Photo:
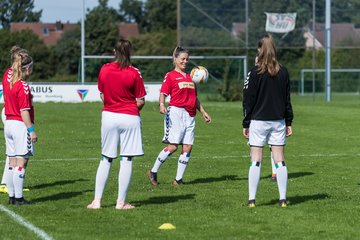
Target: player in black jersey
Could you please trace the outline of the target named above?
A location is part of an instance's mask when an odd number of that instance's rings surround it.
[[[277,181],[280,197],[279,203],[281,207],[287,207],[286,196],[288,175],[284,155],[284,148],[286,140],[286,136],[290,136],[292,132],[291,124],[293,119],[293,115],[290,97],[290,82],[289,75],[286,68],[278,63],[276,59],[276,51],[274,41],[270,35],[266,35],[258,42],[258,63],[250,71],[244,83],[243,96],[243,111],[244,115],[243,124],[243,135],[249,139],[251,155],[251,164],[249,172],[249,198],[248,207],[255,207],[255,198],[260,177],[260,171],[263,153],[263,148],[266,144],[271,145],[272,153],[276,167]]]

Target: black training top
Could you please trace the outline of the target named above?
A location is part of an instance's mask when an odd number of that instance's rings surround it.
[[[272,121],[285,119],[286,126],[291,126],[293,118],[293,113],[290,98],[290,81],[288,71],[284,66],[280,66],[280,69],[276,76],[271,77],[268,73],[258,74],[258,67],[254,66],[248,74],[244,83],[243,96],[243,112],[244,116],[243,123],[243,128],[249,128],[250,122],[252,120]]]

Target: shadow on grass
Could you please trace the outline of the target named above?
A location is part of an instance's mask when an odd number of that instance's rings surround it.
[[[164,196],[152,197],[146,200],[141,201],[137,201],[133,202],[132,203],[139,206],[144,205],[150,205],[161,204],[165,204],[174,203],[183,200],[193,200],[196,194],[186,194],[186,195],[168,196]]]
[[[290,206],[293,205],[300,204],[309,201],[324,200],[330,198],[330,195],[326,194],[322,193],[324,194],[319,194],[300,196],[288,197],[287,200]],[[279,200],[277,199],[276,199],[264,204],[261,205],[271,205],[278,204]]]
[[[223,175],[225,176],[217,177],[203,178],[195,179],[191,181],[186,182],[186,184],[195,184],[208,183],[224,181],[228,181],[243,180],[248,178],[240,178],[236,175]]]
[[[70,184],[75,184],[73,183],[79,182],[90,181],[86,179],[77,179],[75,180],[63,180],[50,183],[41,184],[33,186],[29,186],[30,190],[35,189],[41,189],[50,187],[59,186]]]
[[[84,194],[82,193],[91,192],[94,190],[84,190],[86,191],[74,192],[65,192],[59,193],[52,195],[49,196],[32,199],[31,200],[32,203],[37,203],[51,201],[57,201],[61,200],[70,199],[78,196]]]
[[[315,174],[312,172],[295,172],[293,173],[288,173],[288,179],[290,179],[302,177],[313,175]],[[268,175],[264,177],[261,177],[261,179],[269,179],[271,178],[271,174]]]

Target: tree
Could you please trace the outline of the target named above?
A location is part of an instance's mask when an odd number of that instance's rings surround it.
[[[143,20],[143,2],[139,0],[122,0],[122,1],[120,4],[120,14],[125,21],[129,23],[137,23],[141,25],[141,23]]]
[[[99,0],[99,6],[95,7],[94,9],[90,10],[86,16],[85,29],[86,37],[86,55],[100,55],[111,54],[115,43],[118,38],[118,24],[121,19],[116,10],[108,7],[108,0]]]
[[[44,43],[39,37],[29,30],[26,30],[18,32],[11,32],[7,29],[2,29],[0,32],[0,65],[1,69],[6,69],[11,66],[10,55],[10,50],[12,46],[17,45],[23,48],[28,50],[33,59],[34,63],[34,71],[31,77],[31,81],[42,79],[46,79],[54,74],[54,67],[52,63],[51,54],[49,50]]]
[[[34,5],[34,0],[1,0],[0,3],[0,24],[2,28],[6,29],[10,28],[10,23],[13,22],[39,22],[40,19],[42,14],[42,10],[35,12],[33,11]]]
[[[122,20],[120,16],[114,8],[108,7],[108,0],[99,0],[99,5],[93,9],[88,12],[86,16],[85,27],[85,49],[86,55],[113,55],[113,49],[115,44],[119,37],[118,28],[118,24],[120,20]],[[109,60],[100,61],[96,60],[86,60],[86,77],[89,78],[87,81],[95,81],[102,64]]]
[[[172,0],[147,0],[145,7],[145,17],[146,21],[145,26],[145,30],[152,32],[158,31],[175,30],[176,28],[176,1]]]
[[[80,42],[81,36],[80,27],[71,30],[64,33],[64,34],[54,47],[53,49],[55,64],[57,67],[56,72],[59,74],[74,74],[78,73],[79,64],[80,60]]]

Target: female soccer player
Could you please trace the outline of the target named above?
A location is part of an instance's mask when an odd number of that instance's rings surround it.
[[[165,131],[162,143],[168,144],[159,154],[155,161],[154,165],[151,170],[148,171],[148,175],[150,182],[154,186],[158,184],[157,177],[157,173],[161,165],[165,162],[167,158],[177,150],[178,145],[182,145],[182,151],[178,160],[178,166],[176,176],[172,183],[175,185],[185,184],[184,183],[182,178],[189,160],[192,147],[194,140],[194,134],[196,110],[200,111],[204,119],[207,123],[211,123],[211,118],[205,110],[197,97],[196,87],[195,83],[193,83],[189,74],[185,73],[185,69],[189,61],[189,51],[179,46],[175,48],[173,55],[173,62],[175,69],[165,75],[160,92],[160,113],[165,114],[164,123],[164,131]],[[170,96],[169,106],[166,110],[165,103],[166,96]]]
[[[243,110],[244,114],[243,125],[243,135],[249,139],[251,155],[251,165],[249,171],[249,196],[248,207],[255,207],[255,198],[260,177],[260,171],[263,153],[263,148],[265,144],[271,145],[272,153],[276,166],[276,170],[277,180],[280,198],[279,203],[281,207],[287,207],[286,197],[288,173],[285,163],[284,148],[286,140],[286,136],[290,136],[292,132],[291,124],[293,119],[293,113],[290,98],[290,84],[289,75],[286,68],[278,63],[276,59],[276,54],[275,45],[270,35],[266,35],[258,42],[258,64],[252,68],[244,84],[243,95]]]
[[[144,98],[146,94],[144,85],[140,71],[131,65],[130,54],[132,47],[131,43],[126,40],[119,40],[114,47],[115,61],[102,66],[98,78],[98,88],[100,92],[100,96],[104,104],[102,111],[101,140],[102,144],[102,157],[99,164],[96,176],[95,197],[91,204],[86,207],[90,209],[99,209],[101,206],[101,201],[103,193],[108,177],[112,161],[119,156],[118,149],[120,144],[120,158],[121,158],[118,184],[118,196],[116,204],[116,209],[131,209],[135,207],[125,201],[132,174],[132,161],[134,157],[143,155],[140,112],[145,103]]]
[[[31,203],[23,198],[23,188],[25,176],[25,168],[30,156],[33,156],[33,143],[37,142],[37,136],[34,127],[34,109],[32,105],[32,96],[29,85],[24,81],[32,74],[33,61],[31,57],[26,51],[22,51],[15,54],[12,66],[4,76],[3,83],[3,89],[5,100],[5,108],[6,122],[5,127],[6,153],[9,158],[9,168],[7,174],[7,185],[9,197],[9,203],[17,205],[27,205]]]
[[[5,166],[4,169],[0,187],[0,192],[5,193],[9,192],[8,191],[6,185],[7,178],[6,174],[8,170],[9,166],[9,158],[10,157],[6,156]],[[20,48],[20,47],[15,45],[15,46],[12,47],[10,51],[11,55],[11,64],[13,64],[15,58],[18,54],[22,52],[26,53],[28,52],[24,49]],[[10,67],[5,73],[2,79],[7,81],[5,84],[10,81],[11,76],[12,72],[12,68]],[[1,112],[1,117],[4,127],[5,125],[6,117],[5,113],[5,109],[4,106]],[[5,101],[4,103],[5,106]],[[5,96],[4,99],[5,100]]]

